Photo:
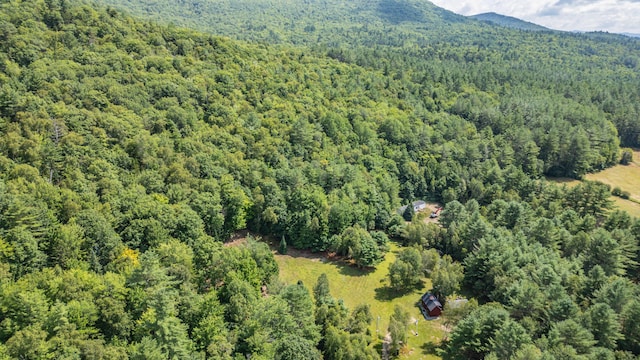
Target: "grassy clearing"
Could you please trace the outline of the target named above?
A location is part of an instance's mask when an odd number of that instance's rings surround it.
[[[585,175],[585,178],[589,180],[596,180],[609,185],[612,187],[619,187],[624,191],[628,191],[631,195],[631,199],[638,201],[640,201],[640,151],[634,151],[634,161],[628,165],[619,165],[602,171],[597,173]]]
[[[388,287],[389,283],[387,277],[389,265],[395,260],[399,247],[392,243],[391,252],[387,254],[385,261],[373,270],[363,270],[338,262],[328,261],[322,257],[302,254],[282,255],[275,255],[280,269],[280,279],[286,283],[294,283],[301,279],[311,292],[317,279],[322,273],[326,273],[328,277],[332,296],[343,300],[346,306],[351,309],[360,304],[366,303],[370,304],[374,320],[371,326],[371,331],[374,335],[378,326],[380,339],[386,334],[390,316],[396,304],[401,306],[411,313],[412,318],[418,319],[417,336],[415,335],[416,327],[415,323],[409,326],[408,343],[406,354],[401,355],[400,359],[422,360],[440,359],[434,353],[435,347],[443,337],[442,320],[425,321],[416,305],[422,294],[431,287],[430,281],[426,278],[422,288],[401,295]],[[375,319],[379,316],[379,322]]]
[[[599,181],[609,185],[613,188],[618,187],[622,190],[630,193],[630,200],[626,200],[618,197],[613,197],[616,206],[620,209],[626,211],[632,216],[640,218],[640,151],[635,151],[633,164],[625,165],[620,165],[592,174],[586,174],[585,179],[593,181]],[[579,184],[578,180],[563,178],[548,178],[549,181],[561,184],[565,184],[570,187]]]

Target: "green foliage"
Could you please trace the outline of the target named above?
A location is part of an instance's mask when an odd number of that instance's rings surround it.
[[[284,236],[282,236],[281,240],[278,247],[278,253],[279,253],[283,255],[287,254],[287,244]]]
[[[308,359],[313,360],[319,360],[322,358],[321,354],[311,341],[294,335],[290,335],[283,338],[276,347],[274,360],[304,360]]]
[[[284,1],[265,7],[260,2],[128,3],[138,9],[173,8],[160,16],[163,21],[194,19],[216,33],[261,41],[258,45],[131,19],[114,10],[63,1],[13,0],[0,3],[0,306],[0,358],[93,358],[114,359],[219,358],[319,358],[336,359],[379,359],[367,329],[372,316],[366,304],[350,311],[329,293],[326,275],[314,288],[315,303],[302,285],[277,286],[278,267],[268,245],[250,238],[245,245],[221,245],[244,228],[300,249],[337,251],[361,267],[376,266],[388,250],[386,232],[417,248],[403,249],[388,274],[395,289],[412,289],[427,273],[441,298],[463,290],[483,302],[503,303],[461,312],[444,350],[445,358],[610,358],[616,354],[637,355],[638,224],[613,209],[608,186],[588,181],[572,188],[547,185],[540,175],[579,176],[618,163],[620,147],[639,145],[637,42],[605,34],[532,33],[504,30],[465,20],[421,1],[368,3],[325,1],[321,10],[315,2]],[[445,202],[439,225],[427,225],[419,218],[407,226],[395,209],[417,197]],[[397,308],[389,325],[395,353],[405,341],[408,316]],[[625,149],[621,161],[633,161]],[[231,13],[229,5],[246,14]],[[313,45],[298,49],[293,43]]]
[[[415,215],[414,209],[412,204],[407,204],[409,205],[406,205],[405,209],[402,214],[402,218],[403,217],[405,221],[411,221]]]
[[[439,298],[441,302],[445,303],[448,297],[460,290],[460,286],[464,276],[463,273],[463,266],[459,263],[454,263],[450,256],[446,255],[441,258],[431,276],[432,280],[434,294]]]
[[[331,249],[339,255],[343,255],[348,259],[353,259],[356,264],[360,267],[367,267],[374,266],[381,262],[384,256],[381,250],[385,248],[386,243],[379,244],[368,231],[358,225],[346,228],[339,236],[334,237]]]
[[[630,194],[628,191],[624,191],[622,190],[618,187],[614,187],[611,192],[613,196],[615,196],[619,197],[623,199],[628,199],[630,198]]]
[[[605,348],[614,349],[616,348],[616,342],[623,336],[620,332],[620,325],[617,314],[607,305],[600,303],[592,306],[585,315],[586,315],[585,321],[588,327],[594,335],[597,345]]]
[[[329,281],[327,275],[324,273],[319,276],[315,285],[314,284],[313,292],[315,300],[316,306],[321,306],[321,305],[330,301],[331,297],[329,286]]]
[[[623,148],[622,151],[620,160],[620,164],[624,165],[628,165],[632,163],[633,161],[633,153],[632,149],[627,148]]]
[[[422,258],[419,250],[416,248],[410,247],[412,248],[406,248],[400,251],[395,262],[390,265],[389,270],[389,278],[391,287],[401,290],[413,288],[420,283],[424,274],[422,266]]]
[[[394,309],[394,313],[390,316],[389,329],[388,329],[391,339],[390,348],[389,350],[392,355],[397,356],[402,348],[406,343],[409,321],[409,313],[405,310],[396,305]]]
[[[495,350],[499,353],[513,353],[518,344],[522,344],[527,342],[527,334],[517,325],[508,325],[514,320],[510,320],[508,312],[501,308],[489,305],[484,305],[475,310],[459,323],[451,334],[444,350],[443,359],[456,359],[460,358],[473,359],[482,359],[495,345]],[[508,337],[513,337],[514,343],[510,344],[506,343]],[[500,340],[496,342],[497,337],[500,336]]]
[[[623,337],[620,341],[621,348],[636,354],[640,353],[640,302],[636,299],[628,303],[623,310],[622,315],[622,331]]]

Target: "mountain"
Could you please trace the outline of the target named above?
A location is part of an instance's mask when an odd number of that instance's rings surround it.
[[[425,0],[291,0],[276,1],[266,0],[185,0],[177,2],[168,0],[142,0],[138,1],[118,0],[98,0],[99,3],[116,6],[138,16],[164,23],[171,22],[178,25],[244,40],[314,45],[320,43],[330,44],[349,43],[360,43],[367,46],[371,44],[367,36],[362,35],[370,29],[401,29],[413,38],[424,38],[427,31],[442,28],[454,23],[469,22],[466,18],[436,6]],[[395,30],[388,35],[393,37]]]
[[[510,28],[533,31],[549,31],[550,29],[543,26],[539,25],[529,22],[513,17],[499,14],[493,12],[489,12],[470,16],[470,18]]]
[[[622,35],[623,35],[636,38],[640,38],[640,34],[634,33],[622,33]]]
[[[596,107],[616,125],[624,146],[640,146],[640,124],[632,119],[640,112],[634,99],[640,96],[640,42],[634,38],[549,31],[523,31],[506,27],[500,27],[455,14],[434,5],[426,0],[292,0],[280,1],[258,0],[186,0],[178,2],[166,0],[99,0],[104,3],[159,22],[176,24],[256,43],[303,46],[317,54],[393,74],[399,78],[409,77],[415,86],[428,93],[441,86],[449,93],[458,93],[466,85],[486,93],[489,98],[502,94],[499,104],[514,93],[513,85],[526,97],[535,98],[541,94],[568,102],[576,102],[585,107]],[[495,131],[506,131],[506,124],[475,122],[481,128],[489,126]],[[550,165],[556,160],[543,159],[554,173],[565,166]],[[456,107],[444,106],[440,110],[451,111]],[[469,113],[458,113],[470,120]]]

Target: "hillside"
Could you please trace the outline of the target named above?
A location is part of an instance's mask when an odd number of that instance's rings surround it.
[[[401,29],[404,37],[408,36],[412,38],[421,37],[423,42],[429,41],[425,36],[429,31],[460,22],[467,22],[466,18],[438,7],[425,0],[376,0],[372,1],[358,0],[343,1],[337,0],[287,0],[281,1],[259,0],[238,1],[226,0],[190,0],[175,2],[166,0],[152,1],[100,0],[98,3],[112,5],[125,9],[133,14],[159,22],[171,22],[184,26],[234,38],[260,42],[315,45],[321,43],[337,45],[345,43],[356,43],[367,46],[373,45],[371,37],[365,35],[370,31]],[[397,30],[393,30],[384,35],[394,42],[399,41]]]
[[[421,93],[449,97],[444,101],[427,101],[424,106],[462,116],[480,128],[490,127],[494,133],[501,133],[513,123],[530,123],[522,118],[540,119],[535,110],[540,103],[567,103],[568,107],[585,109],[586,114],[578,117],[600,116],[614,123],[624,146],[640,146],[640,109],[636,99],[640,97],[640,40],[608,34],[579,34],[556,32],[526,32],[480,22],[448,12],[424,0],[399,1],[385,0],[370,1],[354,0],[346,2],[334,0],[318,1],[291,0],[271,3],[265,0],[246,0],[241,2],[214,0],[175,2],[165,0],[130,2],[118,0],[101,0],[105,4],[110,4],[156,21],[173,23],[249,41],[263,43],[305,45],[312,48],[316,54],[326,54],[341,61],[376,69],[411,82]],[[546,174],[576,177],[577,174],[565,164],[554,164],[558,158],[542,154]],[[464,93],[477,105],[473,111],[462,111],[455,105],[469,106],[467,99],[461,98],[462,105],[449,95]],[[547,124],[532,124],[531,129],[544,129],[544,134],[555,133]],[[521,110],[528,107],[534,112],[522,115]],[[523,102],[530,103],[527,107],[517,105]],[[599,165],[586,171],[600,170]],[[478,119],[479,113],[484,113],[484,119]],[[555,118],[567,118],[558,113]]]
[[[522,30],[535,31],[549,31],[551,30],[543,26],[522,20],[514,17],[499,14],[492,12],[470,16],[470,18],[506,27],[511,28]]]
[[[581,175],[619,163],[621,141],[635,141],[632,133],[621,132],[637,126],[637,43],[599,34],[588,36],[529,33],[476,24],[433,7],[420,18],[444,21],[454,29],[447,39],[422,38],[432,45],[416,48],[414,36],[390,26],[388,37],[380,28],[363,30],[360,45],[297,47],[289,43],[249,43],[164,24],[134,19],[116,10],[60,0],[13,0],[0,2],[0,359],[279,359],[379,359],[383,340],[393,356],[402,354],[411,319],[405,308],[387,309],[397,299],[406,304],[428,284],[445,305],[448,339],[427,352],[447,359],[532,357],[553,358],[573,354],[592,359],[639,356],[640,221],[613,209],[608,186],[588,181],[569,189],[541,181],[542,174]],[[252,238],[242,244],[222,244],[248,231],[277,243],[281,253],[291,248],[327,255],[348,273],[384,275],[372,268],[388,266],[384,291],[375,308],[387,310],[389,341],[372,334],[373,314],[367,298],[349,309],[333,293],[326,277],[312,284],[282,282],[273,252],[265,243]],[[422,221],[425,214],[395,213],[399,207],[417,199],[432,200],[445,204],[437,224]],[[471,299],[469,307],[449,312],[445,302],[463,293]],[[391,237],[404,245],[385,263]],[[413,3],[402,2],[381,11],[388,16]],[[382,25],[413,26],[391,16]],[[487,32],[467,36],[468,25]],[[365,20],[377,10],[361,10]]]

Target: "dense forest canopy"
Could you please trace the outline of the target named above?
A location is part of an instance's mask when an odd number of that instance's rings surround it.
[[[376,266],[388,249],[388,235],[402,240],[409,250],[395,267],[399,288],[406,269],[432,277],[442,299],[464,288],[483,305],[464,315],[441,350],[447,358],[557,358],[632,358],[640,353],[638,289],[640,222],[612,209],[608,186],[587,182],[571,189],[545,183],[542,174],[577,176],[618,163],[621,144],[638,145],[638,42],[605,35],[572,35],[501,30],[459,17],[434,7],[421,8],[425,17],[407,23],[433,21],[433,32],[448,23],[447,37],[407,30],[396,11],[421,4],[386,2],[358,13],[365,22],[374,11],[385,16],[358,31],[336,10],[335,44],[296,48],[284,40],[276,46],[232,40],[173,26],[136,20],[116,10],[60,0],[0,1],[0,358],[147,359],[183,358],[378,359],[367,329],[372,317],[366,306],[348,309],[330,294],[323,278],[310,294],[308,284],[280,285],[272,251],[264,242],[252,241],[236,248],[221,245],[239,230],[248,229],[296,248],[335,251],[361,267]],[[445,202],[440,226],[404,221],[396,209],[419,197]],[[407,317],[399,309],[391,322],[400,327]],[[254,9],[250,3],[226,2],[226,6]],[[319,32],[293,29],[289,36]],[[291,11],[301,11],[301,4],[291,2]],[[336,2],[306,2],[328,6]]]
[[[411,84],[414,92],[419,91],[425,107],[460,115],[473,122],[480,128],[491,126],[494,132],[537,121],[530,127],[546,134],[567,131],[561,127],[552,130],[538,110],[539,102],[549,105],[563,103],[569,106],[553,115],[554,120],[569,118],[571,124],[585,117],[585,113],[614,122],[623,146],[640,146],[639,99],[640,41],[625,36],[602,33],[579,34],[550,31],[526,31],[505,28],[464,17],[440,8],[425,0],[358,0],[288,1],[245,0],[241,1],[191,0],[176,2],[166,0],[129,2],[117,0],[101,0],[100,3],[110,4],[160,22],[166,21],[239,39],[265,43],[305,45],[339,60],[377,69]],[[558,163],[556,156],[543,151],[540,156],[546,163],[545,172],[557,175],[577,176],[581,173]],[[474,100],[470,105],[466,97],[461,100],[468,111],[461,112],[454,106],[462,94]],[[530,134],[536,142],[557,142],[541,134]],[[589,139],[599,143],[605,139],[588,131]],[[524,112],[522,103],[533,103]]]
[[[514,17],[498,14],[494,12],[490,12],[488,13],[483,13],[471,16],[470,17],[474,19],[495,24],[500,25],[506,27],[524,30],[543,31],[548,31],[552,29],[539,25],[519,19]]]

